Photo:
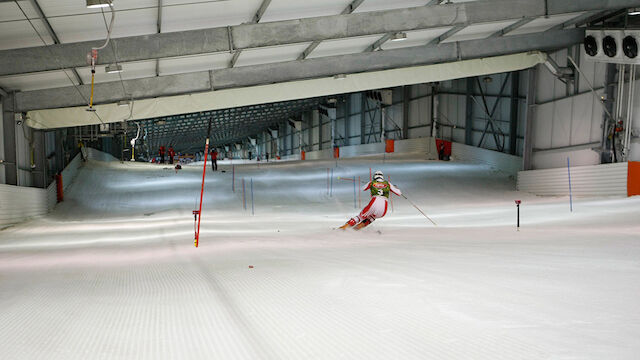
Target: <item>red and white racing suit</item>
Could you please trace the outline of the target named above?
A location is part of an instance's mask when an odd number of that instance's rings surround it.
[[[370,201],[360,213],[360,214],[350,220],[349,223],[352,226],[361,222],[367,219],[370,221],[374,221],[375,219],[384,217],[386,214],[388,206],[388,198],[382,195],[377,195],[372,197]],[[402,193],[397,187],[390,183],[389,184],[389,192],[401,196]],[[363,188],[362,191],[366,191],[371,189],[372,182],[368,182]]]

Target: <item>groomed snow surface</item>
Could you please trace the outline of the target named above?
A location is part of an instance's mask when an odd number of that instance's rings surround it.
[[[543,198],[514,191],[514,180],[485,166],[457,163],[367,158],[334,162],[306,162],[236,166],[236,193],[232,191],[230,166],[222,165],[218,174],[207,170],[200,248],[193,246],[193,214],[199,195],[202,168],[191,165],[176,173],[171,166],[93,161],[85,165],[61,204],[49,215],[0,231],[0,359],[526,359],[639,359],[640,351],[640,198],[575,199],[573,213],[569,212],[568,198]],[[354,215],[353,183],[337,177],[369,177],[369,168],[383,170],[399,188],[439,224],[435,228],[403,198],[395,197],[388,215],[360,232],[332,230]],[[252,177],[256,216],[251,216],[251,198],[247,193],[247,210],[242,209],[242,177],[248,194]],[[515,230],[515,199],[521,199],[521,232]],[[327,168],[334,168],[333,194],[327,195]]]

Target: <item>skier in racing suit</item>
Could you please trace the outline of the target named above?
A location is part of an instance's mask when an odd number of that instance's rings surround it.
[[[341,229],[345,229],[353,227],[357,230],[363,228],[373,222],[375,219],[384,217],[387,211],[388,205],[388,199],[391,192],[399,196],[403,193],[392,184],[384,179],[384,174],[380,171],[376,171],[372,181],[368,182],[362,190],[365,191],[370,190],[372,198],[366,207],[356,216],[339,228]]]

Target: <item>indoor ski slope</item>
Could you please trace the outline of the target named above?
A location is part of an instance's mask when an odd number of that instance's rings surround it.
[[[0,231],[0,359],[543,359],[639,359],[640,340],[640,198],[577,199],[570,214],[567,198],[541,198],[513,191],[514,180],[480,165],[418,161],[386,161],[370,159],[340,161],[334,170],[333,195],[327,195],[327,167],[335,167],[335,161],[236,166],[236,193],[232,193],[231,172],[207,173],[200,248],[193,247],[193,215],[200,189],[201,167],[187,167],[179,172],[158,165],[91,162],[83,168],[61,204],[50,215]],[[383,170],[400,189],[440,225],[434,227],[404,199],[395,197],[393,212],[359,233],[332,230],[354,214],[353,183],[336,177],[360,176],[368,180],[370,167]],[[255,215],[251,217],[251,199],[247,194],[247,211],[242,208],[241,178],[248,192],[253,178]],[[522,231],[515,232],[515,199],[521,200]]]

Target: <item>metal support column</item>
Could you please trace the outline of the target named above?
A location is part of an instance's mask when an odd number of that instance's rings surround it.
[[[308,151],[313,151],[313,128],[314,124],[313,120],[313,116],[312,112],[308,112],[306,113],[307,117],[307,130],[308,142],[307,140]]]
[[[473,106],[474,108],[472,96],[474,92],[475,82],[473,76],[466,79],[467,86],[466,93],[466,108],[465,131],[465,143],[468,145],[473,145]]]
[[[402,135],[402,139],[408,139],[409,119],[410,104],[411,88],[410,84],[403,86],[403,112]]]
[[[35,131],[35,129],[32,133],[32,137],[34,144],[33,152],[34,160],[33,166],[36,166],[32,169],[31,176],[32,174],[31,184],[36,187],[43,188],[47,187],[46,170],[45,143],[45,137],[43,131]]]
[[[367,101],[366,94],[363,92],[360,93],[361,98],[360,117],[361,139],[361,144],[365,144],[366,142],[365,138],[366,130],[366,122],[365,118],[366,114],[366,103]]]
[[[533,133],[533,124],[536,108],[536,97],[537,83],[536,85],[537,70],[535,66],[534,68],[529,69],[527,74],[528,88],[526,96],[527,112],[526,111],[525,126],[524,144],[523,153],[523,170],[531,170],[532,168]]]
[[[350,135],[349,132],[350,108],[350,94],[347,94],[344,99],[343,106],[344,129],[344,138],[345,138],[343,146],[347,146],[350,145],[349,142]]]
[[[313,124],[317,123],[318,125],[318,150],[322,150],[323,134],[322,118],[320,115],[319,110],[316,109],[312,111],[313,117]]]
[[[519,71],[513,71],[511,77],[511,91],[510,114],[510,143],[509,150],[511,155],[516,155],[517,151],[517,144],[518,122],[518,116],[519,98],[518,100],[519,92]]]
[[[294,138],[296,130],[294,126],[293,126],[291,122],[288,122],[288,123],[290,130],[290,145],[289,154],[292,155],[294,154]]]
[[[605,92],[606,100],[604,105],[611,115],[614,113],[614,108],[615,92],[617,88],[616,84],[617,68],[616,64],[609,63],[611,64],[607,64],[605,78]],[[603,114],[601,146],[601,163],[611,163],[613,160],[611,154],[611,140],[609,140],[609,129],[612,123],[613,119],[610,119],[605,111]]]
[[[432,86],[431,101],[431,136],[435,138],[437,137],[437,129],[438,107],[437,88],[437,84],[433,84]]]
[[[4,184],[17,185],[17,166],[16,131],[14,105],[15,93],[9,93],[8,96],[2,98],[3,124],[4,153],[2,157],[3,162],[0,167],[4,168]]]

